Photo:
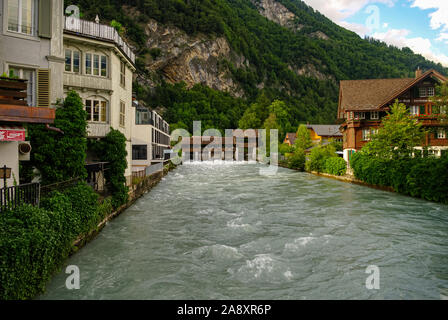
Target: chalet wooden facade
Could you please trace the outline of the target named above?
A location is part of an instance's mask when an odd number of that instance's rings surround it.
[[[344,159],[349,161],[353,153],[360,150],[363,146],[369,142],[380,126],[382,119],[387,113],[396,99],[407,106],[411,115],[422,122],[424,126],[433,128],[427,136],[424,146],[428,147],[430,153],[439,157],[444,150],[448,150],[448,131],[439,121],[439,115],[430,99],[435,95],[435,86],[444,82],[448,79],[433,69],[424,73],[417,69],[415,78],[390,79],[356,80],[341,81],[338,112],[338,119],[343,122],[341,129],[343,135]]]

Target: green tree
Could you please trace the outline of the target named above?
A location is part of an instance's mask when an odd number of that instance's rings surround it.
[[[439,119],[444,126],[448,126],[448,82],[445,82],[437,87],[436,90],[436,95],[430,100],[434,103],[433,104],[432,110],[434,114],[438,114],[439,115]]]
[[[287,107],[284,101],[276,100],[269,106],[269,109],[270,115],[275,115],[276,120],[277,124],[277,128],[279,131],[279,140],[282,141],[285,139],[287,132],[291,130],[290,116],[287,110]]]
[[[328,144],[330,145],[320,146],[312,149],[310,156],[310,160],[306,163],[306,167],[307,171],[325,172],[326,170],[326,163],[327,159],[334,157],[337,157],[336,150],[333,145]]]
[[[243,116],[239,121],[238,124],[239,124],[239,128],[244,130],[249,129],[260,129],[263,122],[261,118],[260,119],[259,114],[257,111],[259,108],[257,104],[252,104],[245,112]]]
[[[305,150],[309,148],[313,145],[311,138],[310,132],[307,127],[306,125],[300,125],[297,132],[297,136],[296,140],[294,144],[296,148]]]
[[[387,159],[391,158],[394,159],[410,157],[413,152],[415,147],[421,145],[425,136],[425,132],[422,127],[422,124],[411,118],[405,105],[398,102],[398,99],[391,107],[391,111],[382,121],[382,126],[379,128],[378,133],[373,135],[371,141],[362,149],[365,153]]]
[[[118,208],[128,200],[128,193],[129,189],[126,185],[125,171],[128,165],[126,158],[127,158],[126,143],[126,138],[119,130],[111,129],[111,130],[106,136],[106,137],[100,140],[93,145],[93,150],[101,159],[101,161],[108,162],[109,166],[105,173],[105,177],[108,184],[108,189],[112,194],[112,203],[115,208]]]
[[[85,163],[87,147],[87,130],[86,113],[81,99],[75,91],[70,91],[68,94],[61,107],[57,108],[54,126],[64,132],[62,133],[49,130],[43,125],[29,125],[29,131],[33,150],[30,163],[27,165],[39,169],[41,179],[43,184],[50,184],[77,178],[83,179],[87,177],[87,173],[85,167]]]

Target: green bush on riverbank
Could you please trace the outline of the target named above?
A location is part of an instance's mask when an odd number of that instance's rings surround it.
[[[88,233],[96,228],[99,222],[103,220],[107,214],[113,210],[109,199],[102,203],[98,203],[98,195],[86,183],[81,183],[63,192],[54,192],[49,197],[42,199],[41,208],[33,207],[28,205],[0,214],[0,300],[19,300],[30,299],[43,292],[46,284],[68,256],[72,249],[72,245],[79,235]]]
[[[384,159],[368,155],[361,152],[354,155],[351,161],[351,166],[354,172],[355,177],[360,180],[369,184],[383,186],[391,187],[397,192],[431,201],[446,203],[448,204],[448,156],[446,155],[440,159],[431,157],[420,158]]]

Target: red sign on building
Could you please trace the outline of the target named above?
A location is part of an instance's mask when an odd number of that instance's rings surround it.
[[[24,128],[16,127],[0,127],[0,141],[25,141],[26,135],[26,131]]]

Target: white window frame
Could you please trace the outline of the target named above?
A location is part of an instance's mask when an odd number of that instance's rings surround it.
[[[108,77],[110,61],[107,55],[98,53],[90,52],[86,52],[84,55],[83,53],[84,59],[81,60],[84,62],[84,71],[86,75],[97,77],[106,78]],[[104,77],[102,74],[102,67],[101,60],[102,56],[106,58],[106,74]],[[95,56],[98,56],[99,61],[98,59],[99,66],[98,71],[98,75],[94,74],[94,66]],[[87,56],[90,55],[91,59],[90,73],[87,72]]]
[[[373,120],[379,120],[379,111],[374,111],[370,112],[370,119]]]
[[[80,51],[75,49],[65,48],[64,53],[64,58],[66,58],[66,52],[69,51],[70,51],[71,62],[70,63],[70,71],[67,71],[65,68],[67,65],[65,61],[64,65],[64,71],[67,72],[78,74],[82,73],[81,72],[82,64],[83,59]],[[76,51],[79,55],[78,60],[79,58],[79,69],[78,71],[74,71],[74,55]]]
[[[354,119],[357,120],[364,120],[366,115],[365,112],[355,112],[354,115]]]
[[[88,114],[90,116],[88,120],[87,118],[87,122],[92,123],[107,124],[109,121],[109,102],[106,100],[102,98],[96,97],[91,97],[86,99],[85,98],[84,105],[85,109]],[[94,120],[94,114],[95,102],[99,102],[99,107],[98,116],[99,120],[98,121]],[[87,101],[91,101],[92,103],[90,113],[87,110]],[[105,109],[105,114],[103,113],[101,103],[105,103],[106,108]],[[105,121],[102,120],[103,116],[104,114],[105,116]]]
[[[427,90],[427,96],[430,97],[431,97],[435,96],[435,88],[433,87],[428,87]]]
[[[420,114],[420,106],[410,106],[410,114],[413,116],[419,116]]]
[[[443,128],[438,128],[437,135],[437,139],[446,139],[446,130]]]
[[[425,87],[420,87],[419,90],[419,97],[428,97],[427,88]]]
[[[362,141],[370,141],[371,139],[371,133],[372,133],[370,128],[366,129],[363,129],[362,132]]]
[[[31,32],[29,33],[23,32],[22,27],[23,11],[22,13],[23,0],[15,0],[18,1],[18,26],[17,31],[15,30],[10,30],[9,26],[9,22],[8,22],[10,14],[9,11],[9,1],[11,0],[5,0],[5,3],[6,15],[4,15],[5,23],[5,29],[9,32],[22,35],[31,36],[35,36],[36,34],[36,24],[37,2],[36,0],[32,0],[31,3]]]

